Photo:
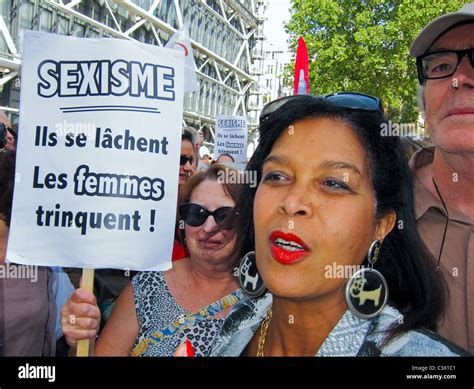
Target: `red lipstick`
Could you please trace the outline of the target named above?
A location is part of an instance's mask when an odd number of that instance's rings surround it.
[[[302,239],[296,235],[291,233],[284,233],[281,231],[273,231],[270,235],[269,240],[270,250],[273,258],[282,264],[287,265],[295,263],[309,254],[310,250]]]

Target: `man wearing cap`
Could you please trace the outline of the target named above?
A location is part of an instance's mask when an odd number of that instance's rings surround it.
[[[445,318],[439,324],[439,334],[473,353],[474,351],[474,129],[474,3],[469,3],[457,12],[440,16],[427,25],[416,38],[409,53],[416,58],[420,88],[419,100],[421,110],[424,114],[428,131],[435,147],[430,150],[421,150],[415,154],[410,162],[415,174],[415,208],[418,231],[434,257],[437,266],[446,279],[449,293]]]

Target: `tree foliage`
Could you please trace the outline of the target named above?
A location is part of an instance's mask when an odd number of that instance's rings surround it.
[[[413,41],[424,26],[439,15],[459,9],[466,2],[459,0],[428,1],[416,0],[292,0],[290,19],[285,28],[290,35],[289,45],[295,52],[298,36],[303,36],[307,44],[310,61],[310,80],[311,94],[321,94],[348,90],[361,92],[381,97],[389,118],[394,121],[407,123],[416,120],[418,114],[417,105],[417,84],[415,60],[409,56],[409,49]],[[288,70],[288,75],[293,72],[292,64]]]

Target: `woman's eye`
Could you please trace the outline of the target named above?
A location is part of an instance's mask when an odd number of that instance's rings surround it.
[[[350,191],[350,189],[348,185],[338,180],[332,179],[327,179],[322,183],[326,186],[332,189],[341,189]]]
[[[272,172],[265,174],[263,177],[263,181],[266,182],[275,182],[282,181],[286,178],[282,173],[276,172]]]

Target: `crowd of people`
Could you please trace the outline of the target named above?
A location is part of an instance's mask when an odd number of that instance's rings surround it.
[[[420,32],[409,52],[415,58],[420,86],[419,103],[433,145],[410,150],[397,136],[384,136],[380,130],[387,122],[380,98],[354,92],[340,92],[323,96],[292,95],[266,104],[260,115],[259,143],[245,170],[257,173],[256,187],[238,179],[232,183],[219,179],[229,173],[240,175],[231,155],[220,155],[215,162],[203,147],[202,133],[188,127],[182,130],[179,176],[179,195],[171,271],[134,273],[113,296],[104,326],[104,310],[96,295],[81,288],[54,287],[65,273],[60,269],[40,268],[39,283],[0,280],[3,296],[1,317],[3,355],[55,355],[57,340],[63,338],[73,356],[79,340],[90,339],[90,355],[157,356],[187,355],[206,356],[459,356],[474,352],[474,42],[474,3],[469,3],[457,12],[437,17]],[[16,132],[12,131],[6,117],[0,117],[5,136],[0,158],[0,265],[4,265],[13,191]],[[32,314],[39,320],[26,320]]]

